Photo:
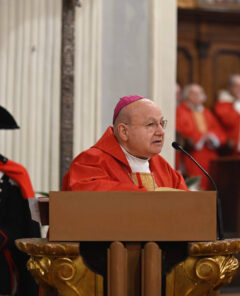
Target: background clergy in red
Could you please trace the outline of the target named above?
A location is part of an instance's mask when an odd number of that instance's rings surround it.
[[[231,149],[231,154],[236,155],[240,155],[240,74],[236,74],[229,77],[228,90],[221,90],[219,93],[218,100],[215,105],[215,111],[220,121],[226,132],[228,140],[228,144]]]
[[[211,111],[204,107],[203,103],[205,99],[205,95],[202,87],[196,84],[192,84],[185,87],[183,93],[183,102],[177,107],[177,118],[176,129],[188,144],[189,153],[193,156],[206,171],[209,171],[210,161],[218,157],[217,148],[227,140],[224,132],[216,118]],[[184,156],[183,157],[185,172],[188,177],[201,175],[201,185],[202,189],[208,189],[208,179],[196,165],[188,157]]]

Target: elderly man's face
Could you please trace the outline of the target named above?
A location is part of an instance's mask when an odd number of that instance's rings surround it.
[[[187,101],[189,101],[193,106],[197,106],[202,104],[204,102],[205,96],[201,88],[197,85],[192,85],[189,90],[189,92],[187,97]]]
[[[165,133],[163,128],[164,122],[163,116],[161,111],[156,104],[149,100],[143,99],[129,105],[125,108],[129,108],[130,122],[126,124],[126,140],[124,144],[125,149],[131,154],[137,157],[142,158],[148,158],[160,153],[163,146]]]
[[[235,77],[234,82],[230,87],[230,92],[233,96],[234,97],[237,99],[240,99],[240,76],[236,76],[238,77]]]

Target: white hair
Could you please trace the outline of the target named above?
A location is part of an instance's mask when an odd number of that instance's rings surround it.
[[[192,86],[198,86],[202,92],[204,101],[206,99],[206,95],[204,91],[203,86],[202,88],[199,84],[195,83],[192,83],[187,85],[183,88],[182,96],[182,100],[185,101],[187,100],[190,90]]]
[[[240,74],[234,74],[230,75],[228,82],[228,86],[230,87],[235,84],[235,80],[238,78],[240,78]]]

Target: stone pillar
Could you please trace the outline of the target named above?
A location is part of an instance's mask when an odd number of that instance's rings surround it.
[[[174,166],[175,160],[175,151],[171,148],[171,144],[175,136],[175,124],[176,100],[175,96],[176,74],[176,52],[177,44],[176,40],[177,28],[177,4],[175,0],[164,1],[154,0],[150,1],[151,39],[150,74],[151,75],[150,86],[150,96],[158,105],[162,110],[165,118],[168,120],[167,131],[165,135],[165,142],[161,154],[172,166]]]
[[[62,43],[61,76],[61,107],[60,140],[60,185],[64,175],[68,169],[72,160],[73,154],[73,107],[74,85],[74,30],[75,10],[76,0],[62,0]]]

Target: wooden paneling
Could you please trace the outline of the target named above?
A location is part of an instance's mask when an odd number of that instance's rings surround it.
[[[180,84],[181,85],[185,85],[193,81],[197,81],[198,79],[198,68],[196,60],[194,57],[194,50],[191,50],[191,48],[185,47],[179,47],[178,50],[178,58],[177,62],[178,74],[177,79]]]
[[[228,157],[223,157],[218,159],[212,160],[210,166],[210,174],[213,178],[217,186],[218,190],[218,194],[221,201],[222,207],[222,216],[223,220],[224,236],[230,238],[236,237],[240,237],[240,194],[239,179],[238,174],[240,167],[240,158]]]
[[[223,88],[226,86],[226,82],[229,76],[234,73],[239,73],[240,65],[240,52],[236,50],[230,49],[225,49],[223,50],[219,49],[221,50],[216,50],[214,55],[213,58],[213,63],[214,75],[216,83],[213,83],[213,88],[215,93],[217,92],[218,88]]]
[[[216,99],[217,94],[220,89],[225,88],[230,74],[240,73],[240,45],[239,41],[240,31],[240,14],[235,12],[200,10],[189,10],[179,9],[178,14],[178,59],[177,78],[181,86],[191,82],[195,82],[201,84],[204,88],[208,97],[206,104],[208,107],[212,107]]]

